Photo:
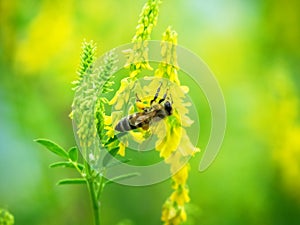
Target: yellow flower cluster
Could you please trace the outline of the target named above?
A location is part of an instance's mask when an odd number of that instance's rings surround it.
[[[151,34],[154,27],[157,23],[158,14],[159,10],[160,0],[147,0],[149,1],[145,4],[139,17],[138,24],[136,28],[136,33],[132,39],[132,43],[134,43],[133,49],[129,52],[128,56],[128,60],[124,68],[129,68],[131,72],[130,73],[130,78],[134,78],[140,73],[142,69],[152,70],[152,68],[148,62],[148,44],[147,40],[149,40]]]
[[[172,30],[169,26],[164,33],[163,36],[161,44],[161,49],[162,61],[159,66],[155,73],[155,76],[160,77],[164,77],[169,79],[178,85],[180,85],[180,82],[178,78],[178,72],[179,68],[177,62],[176,46],[177,46],[177,35],[176,31]]]
[[[133,43],[139,42],[150,39],[150,36],[154,27],[157,23],[157,21],[159,10],[159,6],[161,2],[160,0],[148,0],[148,1],[144,6],[139,16],[138,24],[136,27],[136,33],[132,40]]]
[[[133,49],[130,49],[123,53],[127,54],[128,60],[124,67],[125,69],[129,69],[129,77],[124,78],[121,82],[120,88],[118,90],[115,95],[111,100],[109,104],[114,106],[116,110],[121,110],[122,106],[129,100],[129,93],[126,91],[133,88],[135,77],[140,73],[142,69],[153,70],[148,62],[148,45],[147,40],[149,40],[153,29],[157,22],[158,13],[159,9],[158,9],[161,2],[158,0],[147,0],[149,1],[145,4],[139,17],[138,24],[136,28],[136,33],[132,40],[133,45],[134,43]],[[125,155],[126,142],[119,144],[120,149],[118,153],[123,156]]]
[[[185,204],[189,202],[190,200],[188,193],[188,189],[186,185],[186,183],[188,176],[189,166],[187,163],[185,166],[181,168],[178,172],[174,174],[172,178],[173,180],[173,190],[174,190],[170,197],[169,197],[163,206],[162,216],[161,218],[165,225],[176,225],[180,224],[185,221],[186,221],[187,217],[185,210]]]
[[[190,140],[185,128],[190,126],[193,122],[188,116],[189,111],[187,108],[190,104],[183,101],[185,94],[189,91],[187,87],[180,85],[180,81],[178,77],[178,69],[176,48],[177,46],[177,33],[168,27],[163,36],[163,40],[161,44],[161,50],[162,60],[154,74],[156,78],[167,78],[174,85],[169,91],[173,104],[173,111],[172,115],[166,118],[163,126],[160,122],[160,127],[155,131],[158,139],[155,144],[155,149],[160,152],[160,157],[164,158],[165,162],[169,164],[173,182],[172,189],[174,190],[163,206],[162,216],[161,218],[165,225],[177,225],[185,221],[187,217],[185,210],[185,204],[190,201],[187,183],[189,168],[189,164],[182,165],[183,156],[187,158],[193,155],[200,150],[193,145]],[[129,69],[129,77],[123,79],[119,89],[109,103],[114,106],[116,110],[121,110],[129,100],[130,94],[127,90],[132,90],[136,76],[140,73],[142,69],[153,70],[148,63],[148,45],[147,41],[150,37],[154,25],[156,24],[159,1],[155,0],[149,0],[141,13],[135,36],[132,41],[134,45],[133,49],[127,51],[128,56],[128,60],[125,68]],[[144,91],[149,92],[156,89],[159,85],[159,79],[154,79],[148,87],[144,87]],[[126,140],[119,143],[119,150],[118,154],[124,156],[127,144]],[[145,131],[131,133],[133,137],[138,141],[144,139]],[[114,135],[114,131],[108,126],[104,126],[108,135]],[[115,121],[110,121],[110,127],[114,126]]]
[[[184,127],[190,126],[193,121],[190,120],[187,115],[188,111],[185,107],[189,104],[183,104],[180,100],[180,92],[176,91],[176,95],[173,96],[178,99],[174,99],[174,104],[179,101],[178,107],[174,106],[175,111],[173,113],[172,117],[169,117],[166,123],[167,128],[164,140],[160,141],[156,147],[156,150],[160,151],[160,156],[164,158],[170,165],[171,169],[173,184],[173,192],[163,206],[161,218],[165,225],[177,225],[187,220],[185,209],[185,204],[190,201],[186,182],[187,182],[189,168],[189,164],[187,163],[183,166],[180,165],[180,158],[184,156],[193,156],[196,152],[200,151],[199,149],[194,147],[187,134]],[[186,94],[189,90],[185,87],[181,86],[178,77],[178,72],[179,68],[177,62],[176,46],[177,44],[177,33],[168,27],[163,36],[163,40],[161,44],[161,52],[163,59],[155,73],[155,77],[163,77],[180,86],[182,91]]]
[[[82,49],[80,66],[78,72],[78,80],[73,82],[74,86],[75,96],[72,105],[72,111],[70,116],[76,125],[76,132],[81,150],[89,163],[95,162],[99,156],[99,150],[100,145],[104,145],[104,137],[105,133],[103,133],[105,125],[107,127],[108,122],[104,122],[105,112],[104,106],[109,101],[104,97],[97,99],[97,97],[104,93],[107,93],[111,91],[110,87],[112,84],[111,79],[116,69],[115,65],[117,61],[114,52],[109,52],[104,56],[102,64],[98,67],[94,67],[93,64],[95,60],[96,45],[93,41],[89,42],[84,41]],[[101,143],[97,137],[98,135],[101,139]],[[111,130],[107,135],[112,135]]]
[[[77,125],[77,133],[79,141],[80,146],[87,158],[89,154],[89,149],[91,146],[96,144],[95,142],[97,134],[97,130],[95,126],[93,126],[94,120],[94,109],[96,105],[95,101],[93,101],[93,85],[99,84],[98,74],[91,70],[91,66],[95,59],[96,48],[96,44],[92,41],[88,42],[84,41],[82,45],[81,62],[79,68],[77,72],[78,76],[78,80],[73,82],[74,85],[75,97],[72,104],[72,111],[70,117],[74,120]]]
[[[182,128],[180,123],[180,119],[178,113],[175,111],[172,116],[173,117],[168,117],[166,120],[166,129],[164,130],[159,130],[157,136],[159,138],[157,142],[158,143],[155,148],[156,148],[156,150],[160,152],[160,157],[167,159],[178,147],[180,143],[182,132]],[[159,132],[164,132],[167,134],[160,134]]]
[[[114,130],[111,125],[112,124],[112,120],[111,116],[106,116],[105,114],[104,121],[104,128],[106,131],[106,135],[109,139],[110,138],[114,137],[115,134]]]

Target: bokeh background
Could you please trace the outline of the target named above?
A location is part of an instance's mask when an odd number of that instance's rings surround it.
[[[202,153],[192,159],[189,181],[191,203],[188,209],[189,219],[187,224],[220,225],[260,224],[267,225],[300,224],[300,127],[299,123],[300,53],[300,1],[268,0],[264,1],[218,0],[207,1],[189,0],[164,1],[161,6],[159,20],[151,38],[158,39],[169,24],[179,33],[179,43],[192,50],[202,58],[214,72],[223,90],[227,106],[228,124],[223,146],[216,160],[206,172],[198,173],[198,166]],[[99,55],[114,47],[129,42],[134,34],[139,13],[146,0],[124,1],[94,0],[85,1],[31,0],[16,1],[0,0],[0,207],[13,212],[17,225],[92,224],[92,216],[86,186],[54,186],[58,178],[77,176],[66,169],[49,169],[48,164],[56,160],[56,156],[52,155],[32,141],[38,137],[51,138],[66,148],[75,145],[71,122],[68,116],[73,96],[71,81],[77,78],[75,72],[78,66],[81,43],[84,38],[98,42]],[[149,187],[129,187],[113,184],[104,191],[102,201],[102,224],[140,224],[155,225],[160,224],[161,206],[170,193],[171,181],[166,181]],[[203,137],[208,137],[209,125],[209,109],[198,105]],[[204,150],[207,138],[200,138],[199,147]]]

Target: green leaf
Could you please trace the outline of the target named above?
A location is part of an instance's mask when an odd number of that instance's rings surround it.
[[[63,179],[58,182],[57,185],[72,184],[86,184],[86,180],[83,178],[66,178],[68,179]]]
[[[77,147],[72,147],[69,151],[68,153],[69,157],[73,162],[77,162],[78,158],[78,151]]]
[[[127,179],[137,176],[141,175],[138,173],[129,173],[131,174],[126,174],[115,177],[109,180],[108,180],[104,183],[105,185],[108,184],[123,180]]]
[[[56,162],[49,165],[50,168],[64,167],[67,168],[76,168],[74,164],[74,163],[67,161],[64,161],[60,162]],[[81,172],[84,168],[84,165],[80,163],[77,163],[77,166],[80,170]]]
[[[56,162],[49,165],[50,168],[63,167],[71,168],[75,168],[73,164],[74,163],[72,163],[68,161],[63,161],[61,162]]]
[[[37,140],[33,140],[47,148],[50,151],[59,156],[63,158],[68,159],[68,154],[62,147],[55,143],[50,140],[46,139],[35,139]]]
[[[103,159],[103,165],[105,166],[111,161],[114,156],[115,158],[115,156],[119,150],[119,147],[116,147],[112,149],[108,152],[106,154]]]

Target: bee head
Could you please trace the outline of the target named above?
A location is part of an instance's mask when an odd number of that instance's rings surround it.
[[[172,106],[170,102],[168,101],[166,101],[164,105],[164,107],[166,111],[168,114],[169,115],[173,114],[172,113]]]

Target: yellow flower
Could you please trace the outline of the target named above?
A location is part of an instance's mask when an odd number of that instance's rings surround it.
[[[108,138],[114,137],[115,133],[114,128],[113,130],[112,126],[105,126],[104,128],[106,131],[107,129],[106,134]]]
[[[166,222],[170,220],[176,216],[176,210],[173,206],[173,204],[170,199],[168,199],[163,206],[161,220],[165,222]]]
[[[183,186],[185,185],[187,180],[190,167],[189,164],[184,165],[178,172],[176,172],[172,177],[172,179],[174,182],[173,188],[176,189],[177,189],[179,185]],[[172,171],[173,167],[172,169],[171,167],[171,172],[173,172],[175,171]]]
[[[118,90],[115,95],[108,104],[112,105],[116,103],[115,107],[117,110],[121,109],[122,105],[123,107],[124,100],[125,102],[124,96],[122,97],[120,97],[120,95],[124,95],[124,92],[127,87],[128,87],[129,83],[127,78],[123,79],[122,78],[120,88]]]
[[[178,225],[185,221],[186,221],[187,218],[185,210],[183,207],[179,207],[174,204],[169,198],[163,206],[162,214],[161,219],[164,223],[164,225]]]
[[[153,70],[153,69],[148,62],[149,61],[146,61],[142,63],[142,68],[149,70],[149,71]],[[146,58],[149,58],[147,57],[143,56]]]
[[[196,154],[194,153],[200,152],[200,149],[194,146],[191,142],[188,135],[187,134],[185,129],[182,129],[182,134],[179,146],[178,145],[178,150],[182,156],[193,156]]]
[[[188,193],[188,189],[184,187],[180,187],[171,194],[170,199],[175,202],[180,206],[184,206],[184,204],[190,201],[189,195]]]
[[[112,118],[113,117],[109,116],[104,115],[104,120],[103,124],[105,125],[104,128],[106,131],[106,136],[109,138],[114,137],[115,133],[114,129],[112,127]]]
[[[130,134],[136,142],[141,143],[144,141],[145,141],[144,134],[145,131],[136,132],[132,131],[131,133],[130,131]]]
[[[182,128],[180,125],[179,119],[176,112],[174,115],[170,117],[168,117],[165,123],[166,129],[158,131],[158,140],[156,143],[156,150],[160,152],[160,157],[162,157],[166,159],[177,149],[180,143],[181,138]]]
[[[137,76],[140,72],[140,70],[139,69],[135,69],[137,70],[132,70],[134,71],[130,72],[130,78],[133,78]]]
[[[110,116],[105,115],[104,118],[104,125],[111,125],[112,123],[112,117]]]
[[[125,151],[126,145],[122,142],[120,142],[119,145],[119,149],[118,154],[122,156],[123,158],[125,155]]]
[[[160,143],[156,146],[156,150],[160,152],[160,157],[167,158],[171,155],[171,153],[175,151],[177,148],[180,142],[181,134],[181,127],[175,127],[171,129],[172,131],[170,132],[170,129],[167,128],[167,133],[165,137],[164,137],[162,141],[160,140],[157,141],[157,143]]]
[[[187,220],[187,216],[186,213],[185,208],[182,207],[180,211],[180,217],[182,221],[186,221]]]

